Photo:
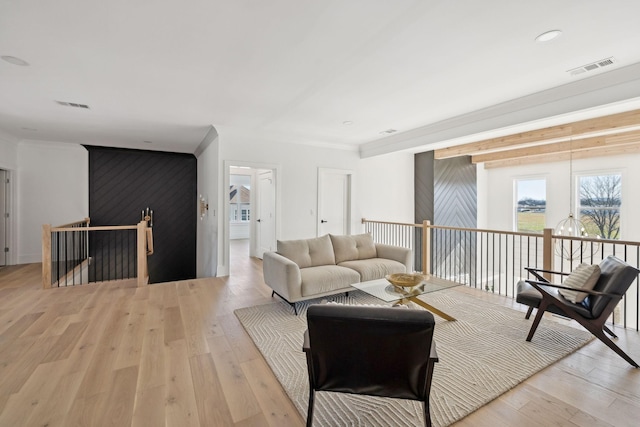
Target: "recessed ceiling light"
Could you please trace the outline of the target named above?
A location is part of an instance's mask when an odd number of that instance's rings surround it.
[[[346,125],[352,125],[353,123],[353,121],[343,121],[343,123],[341,124]]]
[[[22,66],[28,66],[31,65],[27,62],[19,58],[12,56],[1,56],[0,58],[5,61],[15,65]]]
[[[397,130],[395,129],[389,129],[385,130],[378,133],[385,135],[391,134],[397,132]]]
[[[558,37],[562,34],[562,30],[552,30],[545,32],[537,36],[535,39],[538,42],[546,42],[554,39]]]

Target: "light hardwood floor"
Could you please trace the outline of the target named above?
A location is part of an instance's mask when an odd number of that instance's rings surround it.
[[[303,426],[304,422],[233,313],[233,309],[271,302],[270,290],[263,282],[260,260],[248,258],[244,245],[233,248],[231,276],[151,285],[141,288],[130,285],[96,285],[46,290],[40,289],[40,264],[7,267],[0,270],[0,426],[260,426]],[[640,417],[640,370],[634,369],[603,345],[594,341],[577,352],[551,366],[456,424],[460,426],[636,426]],[[636,332],[615,328],[621,337],[619,342],[636,360],[640,358],[640,335]],[[518,309],[514,301],[466,288],[458,288],[481,298]]]

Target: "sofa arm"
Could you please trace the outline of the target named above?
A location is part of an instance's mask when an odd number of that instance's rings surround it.
[[[389,259],[397,261],[405,265],[406,271],[408,273],[413,271],[412,252],[410,249],[398,246],[389,245],[383,244],[376,244],[377,257],[382,258]]]
[[[301,299],[301,276],[299,266],[289,259],[275,252],[265,252],[263,256],[263,274],[265,283],[281,296],[291,303]]]

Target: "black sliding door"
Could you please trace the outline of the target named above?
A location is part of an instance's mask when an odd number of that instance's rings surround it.
[[[196,278],[197,177],[197,162],[195,156],[187,154],[86,146],[89,152],[89,212],[92,226],[107,225],[133,225],[141,221],[141,213],[148,208],[153,211],[154,254],[148,258],[150,282],[155,283]],[[105,241],[114,237],[92,233],[94,239],[90,244],[93,259],[96,266],[94,280],[112,280],[119,277],[119,270],[135,268],[132,261],[120,251],[130,244],[130,236],[115,237],[115,241]]]

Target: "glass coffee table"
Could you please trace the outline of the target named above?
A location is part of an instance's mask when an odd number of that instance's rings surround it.
[[[430,276],[425,276],[425,279],[419,284],[413,287],[405,287],[395,286],[385,279],[379,279],[351,284],[351,286],[383,301],[393,303],[396,305],[404,304],[409,301],[421,306],[431,312],[449,321],[455,321],[455,318],[434,307],[418,298],[417,296],[452,288],[462,284]]]

